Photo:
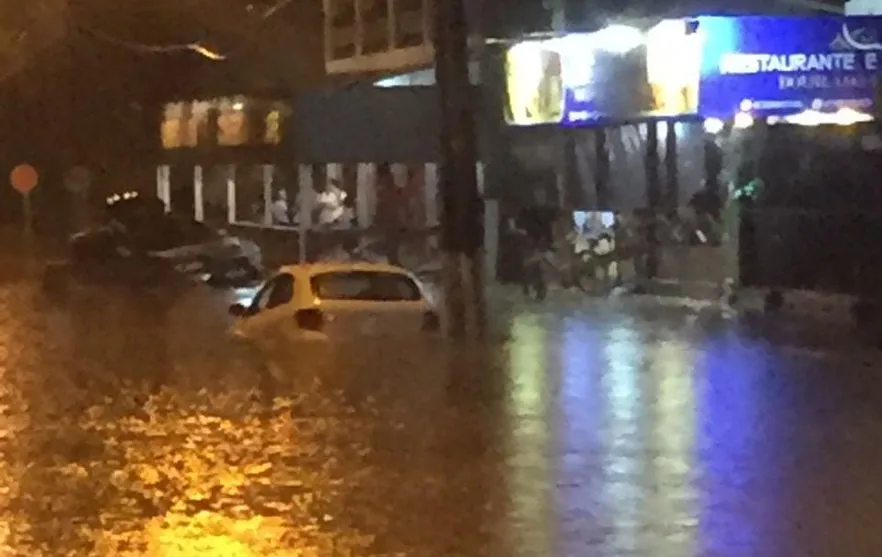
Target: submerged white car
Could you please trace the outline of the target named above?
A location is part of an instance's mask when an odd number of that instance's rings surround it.
[[[383,263],[351,262],[287,265],[266,281],[249,302],[231,306],[229,311],[236,319],[233,329],[234,336],[257,340],[283,335],[286,340],[345,340],[432,334],[440,331],[440,318],[428,296],[426,287],[413,275],[403,268]]]

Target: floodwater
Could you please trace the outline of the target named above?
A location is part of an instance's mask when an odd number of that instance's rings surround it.
[[[494,318],[505,338],[479,350],[441,345],[387,346],[320,354],[262,351],[226,339],[225,301],[200,290],[173,306],[156,297],[97,293],[60,310],[23,282],[0,284],[0,555],[31,556],[379,557],[384,556],[595,556],[688,557],[882,555],[882,482],[877,466],[882,452],[882,366],[836,347],[816,348],[773,342],[734,323],[695,315],[693,310],[604,303],[510,304]]]

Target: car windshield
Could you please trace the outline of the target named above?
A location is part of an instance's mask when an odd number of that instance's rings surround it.
[[[328,300],[379,301],[419,301],[422,297],[420,289],[412,279],[404,274],[389,272],[367,271],[339,271],[319,274],[311,279],[312,290],[319,299]]]

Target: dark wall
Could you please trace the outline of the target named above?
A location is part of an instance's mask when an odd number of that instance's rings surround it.
[[[294,102],[295,144],[294,148],[299,161],[311,163],[336,162],[429,162],[437,160],[439,151],[438,102],[434,87],[408,87],[384,89],[364,86],[350,88],[316,91],[303,94]]]

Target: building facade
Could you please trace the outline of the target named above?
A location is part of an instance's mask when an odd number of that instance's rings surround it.
[[[394,69],[403,69],[420,67],[429,63],[432,55],[431,42],[431,22],[432,0],[324,0],[324,53],[326,69],[331,74],[371,73],[384,72]]]
[[[688,17],[702,14],[737,15],[761,14],[788,15],[837,14],[844,13],[845,0],[747,0],[733,4],[724,0],[682,0],[662,6],[655,2],[628,0],[600,0],[588,3],[583,0],[506,0],[508,1],[466,2],[467,16],[471,24],[474,36],[492,40],[522,36],[526,34],[571,31],[593,31],[623,20]],[[432,65],[432,0],[322,0],[324,17],[324,55],[326,72],[333,75],[368,75],[423,71]],[[851,4],[863,6],[878,0],[851,0]],[[482,42],[475,38],[473,45]],[[420,75],[418,84],[424,84]]]

